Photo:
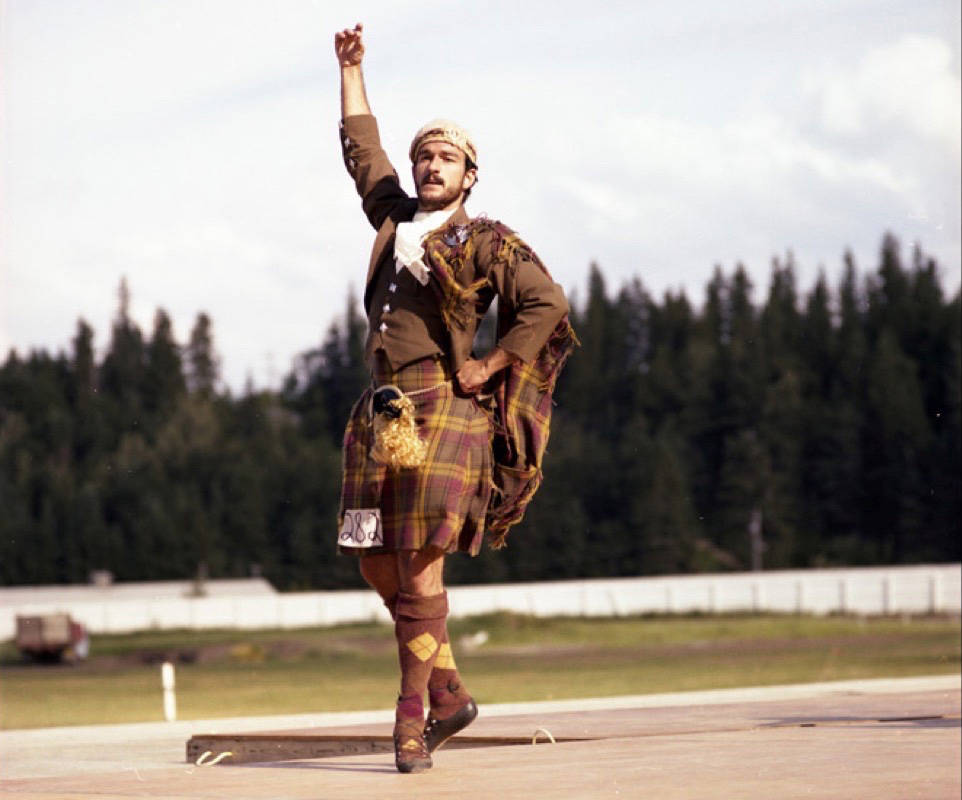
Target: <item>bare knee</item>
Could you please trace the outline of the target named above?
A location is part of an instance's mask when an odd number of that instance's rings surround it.
[[[399,578],[397,559],[395,553],[381,553],[359,557],[359,566],[360,572],[365,581],[386,601],[393,599],[401,588]]]
[[[442,551],[430,548],[420,551],[412,551],[408,550],[398,551],[396,560],[400,586],[400,590],[407,594],[422,596],[432,596],[444,592],[443,573],[444,555]]]

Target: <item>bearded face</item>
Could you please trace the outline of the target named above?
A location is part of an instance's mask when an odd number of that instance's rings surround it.
[[[464,192],[472,187],[476,178],[476,169],[466,169],[466,156],[459,148],[445,142],[427,142],[420,147],[412,167],[412,171],[421,211],[434,211],[444,209],[456,209],[462,201]]]

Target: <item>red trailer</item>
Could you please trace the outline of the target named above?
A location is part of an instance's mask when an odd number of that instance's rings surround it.
[[[89,652],[89,637],[83,624],[73,620],[68,613],[53,613],[49,614],[24,616],[16,615],[16,645],[23,654],[39,660],[58,661],[73,663],[86,658]]]

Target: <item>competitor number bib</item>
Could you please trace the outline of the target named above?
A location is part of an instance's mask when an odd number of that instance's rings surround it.
[[[352,509],[345,511],[342,524],[338,538],[338,544],[345,547],[362,548],[368,548],[380,546],[384,544],[381,522],[380,509]]]

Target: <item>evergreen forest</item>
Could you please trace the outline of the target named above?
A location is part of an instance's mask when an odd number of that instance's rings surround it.
[[[744,268],[716,269],[696,304],[680,291],[653,298],[638,277],[612,290],[598,265],[590,265],[585,295],[573,299],[572,321],[583,345],[571,357],[559,383],[542,488],[504,550],[448,559],[448,582],[463,583],[806,567],[955,561],[960,559],[962,403],[960,294],[946,297],[938,265],[918,247],[905,254],[895,236],[885,235],[874,267],[862,273],[847,254],[835,279],[822,273],[812,288],[799,289],[791,256],[773,261],[768,287],[754,287]],[[100,358],[94,348],[95,331],[81,319],[65,352],[10,352],[0,367],[0,585],[86,582],[94,570],[109,570],[118,581],[262,575],[282,590],[326,589],[361,585],[354,560],[334,553],[342,429],[353,401],[369,380],[361,358],[366,325],[354,295],[316,347],[299,354],[280,387],[234,394],[221,385],[213,319],[199,313],[186,343],[175,342],[170,317],[159,309],[149,334],[130,319],[127,285],[122,283],[115,320]]]

